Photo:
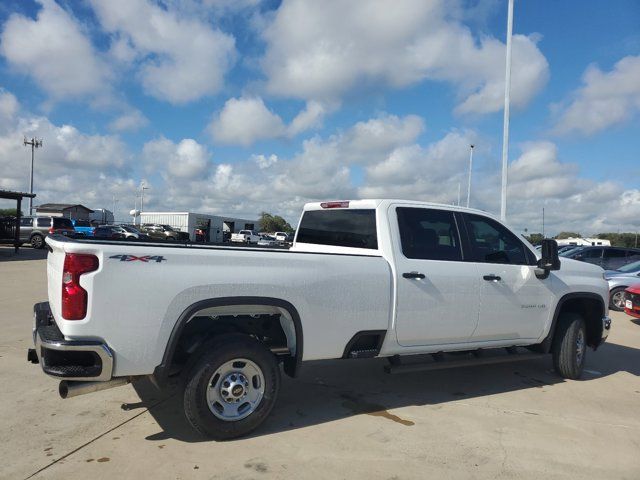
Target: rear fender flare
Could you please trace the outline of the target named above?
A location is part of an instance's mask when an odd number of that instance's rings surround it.
[[[237,296],[239,297],[225,297],[201,300],[192,304],[181,313],[171,332],[163,357],[162,363],[155,368],[154,375],[158,383],[163,383],[167,378],[177,345],[186,324],[196,313],[205,309],[219,307],[227,307],[237,305],[252,305],[276,307],[284,309],[289,315],[294,325],[296,346],[295,355],[285,360],[284,365],[285,373],[293,377],[297,376],[303,356],[303,331],[299,313],[291,303],[281,299],[270,297]]]

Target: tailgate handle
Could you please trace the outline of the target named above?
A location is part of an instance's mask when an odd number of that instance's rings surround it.
[[[403,277],[409,279],[424,279],[425,277],[425,275],[416,271],[411,271],[413,272],[406,272],[402,274]]]

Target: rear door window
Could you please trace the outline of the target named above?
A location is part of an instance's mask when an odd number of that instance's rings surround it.
[[[325,210],[311,210],[304,213],[300,225],[297,238],[297,243],[305,243],[357,248],[378,249],[375,210],[373,209],[327,209]]]
[[[51,219],[49,218],[37,218],[37,227],[50,227],[51,225]]]
[[[434,209],[399,207],[396,210],[397,215],[403,255],[408,258],[413,259],[462,261],[462,254],[459,236],[453,212]]]

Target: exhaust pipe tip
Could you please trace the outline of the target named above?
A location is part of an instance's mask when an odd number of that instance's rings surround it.
[[[125,385],[129,383],[137,377],[119,377],[106,381],[70,381],[64,380],[60,382],[58,390],[61,398],[64,399],[112,388]]]
[[[62,399],[66,399],[68,395],[69,390],[67,381],[61,381],[59,384],[59,389],[58,387],[59,394]]]

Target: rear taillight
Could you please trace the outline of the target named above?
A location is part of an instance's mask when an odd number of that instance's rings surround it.
[[[55,229],[52,227],[51,227],[48,232],[50,233],[48,234],[52,234],[51,235],[55,233]]]
[[[323,208],[348,208],[349,206],[349,201],[336,201],[334,202],[324,202],[319,205]]]
[[[95,255],[87,254],[65,254],[62,282],[62,317],[67,320],[78,320],[82,319],[86,316],[88,295],[86,290],[81,287],[79,281],[82,274],[97,270],[99,265],[99,260]]]

